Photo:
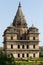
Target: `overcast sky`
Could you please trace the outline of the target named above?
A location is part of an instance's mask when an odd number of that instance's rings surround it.
[[[5,29],[12,23],[14,18],[17,11],[19,2],[21,2],[22,10],[24,15],[26,19],[26,21],[28,25],[28,27],[32,26],[33,23],[35,27],[36,26],[39,30],[40,34],[40,41],[39,45],[41,45],[42,47],[43,43],[43,0],[0,0],[0,46],[3,46],[3,37],[2,36]]]

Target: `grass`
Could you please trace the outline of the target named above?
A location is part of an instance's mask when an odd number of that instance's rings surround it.
[[[18,60],[16,61],[16,65],[41,65],[39,64],[43,65],[43,58],[27,58],[29,59],[24,59]]]

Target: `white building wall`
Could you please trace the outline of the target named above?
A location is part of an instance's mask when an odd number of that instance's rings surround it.
[[[33,49],[33,45],[29,45],[29,49]]]
[[[33,59],[33,53],[29,53],[29,57],[32,57]]]
[[[35,55],[36,58],[39,58],[39,53],[38,51]]]
[[[17,45],[13,45],[13,49],[17,49]]]
[[[11,49],[11,45],[7,45],[7,49]]]
[[[17,54],[13,54],[14,58],[18,58],[18,55]]]

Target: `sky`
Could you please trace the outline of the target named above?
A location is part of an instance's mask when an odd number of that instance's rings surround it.
[[[11,22],[12,23],[17,11],[19,2],[21,2],[22,10],[24,15],[26,19],[26,21],[28,25],[28,27],[32,26],[33,23],[35,27],[36,26],[39,30],[39,34],[40,32],[39,38],[40,40],[39,45],[43,46],[43,0],[0,0],[0,47],[3,47],[3,36],[2,36],[4,32],[4,31],[10,24],[11,26]]]

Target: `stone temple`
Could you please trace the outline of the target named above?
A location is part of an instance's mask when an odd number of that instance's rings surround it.
[[[3,41],[4,47],[4,51],[5,53],[9,53],[13,54],[14,57],[19,59],[20,58],[29,58],[30,57],[35,58],[39,58],[39,32],[38,28],[36,28],[32,23],[32,26],[30,27],[27,26],[27,23],[24,16],[21,8],[21,4],[19,3],[18,9],[13,21],[11,25],[7,27],[5,31],[4,32],[3,36],[4,38],[4,43]]]

